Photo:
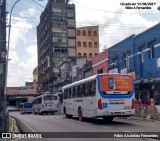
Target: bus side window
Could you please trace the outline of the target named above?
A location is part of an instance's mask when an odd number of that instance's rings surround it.
[[[84,96],[86,97],[90,96],[91,88],[91,84],[92,83],[88,82],[86,83],[85,84],[85,91]]]
[[[96,80],[92,80],[91,83],[91,96],[95,96],[96,92]]]
[[[57,96],[54,96],[54,100],[57,100]]]
[[[72,89],[72,97],[75,98],[75,86],[73,86]]]
[[[66,99],[67,97],[67,89],[65,89],[63,93],[63,98]]]
[[[85,88],[84,90],[84,84],[80,84],[79,86],[79,90],[78,97],[83,97],[84,92]]]
[[[67,94],[67,98],[70,99],[71,97],[71,88],[69,88]]]
[[[79,97],[78,96],[78,86],[79,85],[75,86],[75,98]]]

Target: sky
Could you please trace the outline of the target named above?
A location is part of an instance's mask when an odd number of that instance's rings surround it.
[[[76,27],[89,26],[99,26],[99,35],[100,53],[104,48],[108,48],[119,42],[129,36],[133,34],[138,34],[160,22],[160,11],[157,10],[157,7],[160,6],[160,0],[97,0],[70,0],[71,5],[73,2],[76,6]],[[37,65],[37,39],[36,28],[39,22],[40,15],[46,6],[47,0],[20,0],[15,6],[12,13],[11,34],[10,38],[9,59],[8,73],[7,86],[10,87],[15,87],[24,86],[26,82],[33,82],[33,70]],[[139,4],[149,4],[148,6],[152,9],[125,9],[124,4],[133,4],[134,6],[145,7],[147,6],[143,5]],[[8,18],[9,19],[10,10],[16,0],[7,0],[7,4]],[[8,33],[8,27],[7,30]],[[8,40],[8,34],[7,37]]]

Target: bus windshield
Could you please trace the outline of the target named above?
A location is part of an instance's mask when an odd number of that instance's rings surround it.
[[[54,96],[52,95],[45,95],[44,98],[44,100],[54,100]]]
[[[32,103],[24,103],[24,107],[22,108],[32,108]]]
[[[100,76],[100,89],[102,93],[103,91],[103,94],[107,94],[109,91],[109,94],[118,94],[115,92],[119,92],[119,94],[122,92],[131,92],[132,90],[132,76],[126,75],[119,75],[115,74],[111,74],[109,75],[104,75]],[[110,93],[111,92],[113,93]]]

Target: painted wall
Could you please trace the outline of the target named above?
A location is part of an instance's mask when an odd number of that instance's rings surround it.
[[[103,68],[103,73],[107,73],[108,71],[108,50],[106,50],[100,53],[96,56],[92,58],[92,67],[93,75],[97,74],[97,71]]]

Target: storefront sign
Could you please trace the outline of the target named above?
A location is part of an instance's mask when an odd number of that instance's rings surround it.
[[[109,73],[118,73],[118,68],[113,68],[115,69],[109,70]]]
[[[141,80],[136,80],[135,79],[134,84],[138,84],[141,83]]]
[[[125,68],[121,70],[121,74],[126,74],[127,72],[127,68]]]

